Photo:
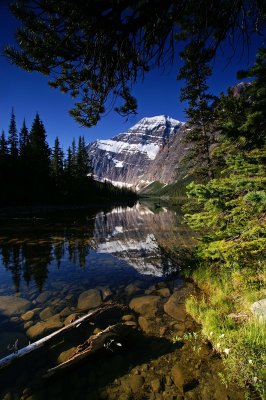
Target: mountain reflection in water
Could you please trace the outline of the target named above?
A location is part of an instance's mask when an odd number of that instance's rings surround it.
[[[19,219],[9,225],[2,228],[0,234],[0,287],[1,293],[10,294],[12,285],[17,292],[30,285],[37,286],[40,292],[46,283],[59,275],[65,279],[84,279],[84,269],[88,274],[93,275],[96,266],[103,273],[105,264],[116,268],[118,263],[120,267],[134,269],[137,274],[158,277],[171,273],[177,266],[169,257],[165,249],[173,243],[181,248],[186,247],[191,234],[187,227],[180,224],[180,216],[164,207],[153,211],[146,205],[138,203],[132,207],[124,207],[115,208],[110,212],[104,212],[55,221],[49,217],[38,220],[27,220]],[[10,280],[12,276],[13,286]]]

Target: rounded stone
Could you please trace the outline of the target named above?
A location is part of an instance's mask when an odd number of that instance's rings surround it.
[[[150,333],[152,330],[152,321],[142,316],[141,316],[138,318],[138,322],[141,329],[146,333]]]
[[[0,296],[0,313],[5,316],[14,317],[12,316],[18,315],[25,314],[28,309],[31,308],[31,302],[23,298],[16,296]]]
[[[55,330],[59,329],[64,325],[61,321],[60,316],[61,315],[57,314],[44,321],[42,321],[30,327],[27,331],[27,336],[31,338],[32,340],[50,333]]]
[[[30,310],[31,311],[28,311],[25,313],[21,315],[21,319],[25,321],[28,321],[32,319],[34,315],[34,311]]]
[[[76,347],[73,347],[65,351],[61,352],[57,360],[57,361],[59,364],[64,362],[71,358],[74,354],[76,350]]]
[[[185,321],[187,315],[186,314],[185,305],[180,303],[177,297],[173,295],[172,295],[164,305],[164,311],[173,318],[179,321]]]
[[[96,289],[90,289],[80,294],[77,307],[81,310],[86,310],[97,307],[102,303],[102,298],[101,291]]]
[[[128,315],[124,315],[122,318],[122,321],[135,321],[136,318],[135,317],[133,314],[126,314]]]
[[[43,321],[48,319],[48,318],[52,317],[53,314],[50,307],[46,307],[45,309],[41,311],[39,315],[41,320],[43,320]]]
[[[78,319],[78,317],[79,317],[77,313],[73,313],[68,316],[67,317],[64,321],[64,324],[65,326],[68,325]]]
[[[160,297],[158,296],[149,295],[147,296],[143,296],[134,298],[130,301],[129,306],[132,309],[136,312],[140,314],[142,314],[155,315],[155,314],[157,310],[157,306],[160,299]]]

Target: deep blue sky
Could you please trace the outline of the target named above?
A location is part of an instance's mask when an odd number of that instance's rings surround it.
[[[47,83],[48,78],[36,73],[28,73],[9,63],[5,57],[0,56],[0,129],[7,133],[10,120],[11,109],[14,108],[18,130],[20,130],[24,116],[27,125],[30,129],[35,114],[38,111],[47,131],[47,140],[52,147],[55,137],[59,135],[60,141],[63,145],[64,151],[70,145],[73,137],[77,138],[80,135],[84,135],[87,143],[97,139],[107,139],[125,130],[144,117],[165,114],[182,121],[186,119],[184,112],[185,105],[179,102],[179,91],[182,83],[176,81],[177,69],[180,60],[176,56],[176,65],[163,71],[154,70],[148,74],[143,82],[139,82],[135,87],[133,93],[138,98],[138,114],[126,120],[112,111],[99,122],[97,126],[89,129],[80,127],[68,114],[68,110],[73,106],[73,100],[69,96],[49,87]],[[217,55],[214,66],[214,73],[209,82],[212,93],[218,95],[236,82],[236,72],[240,69],[246,69],[254,64],[256,51],[263,42],[263,37],[255,36],[249,49],[249,55],[246,48],[245,54],[241,56],[242,49],[238,49],[237,53],[228,65],[228,60],[232,53],[232,49],[225,45],[222,51]],[[15,18],[11,16],[5,4],[9,0],[0,0],[0,46],[2,51],[3,46],[14,42],[14,35],[16,24]]]

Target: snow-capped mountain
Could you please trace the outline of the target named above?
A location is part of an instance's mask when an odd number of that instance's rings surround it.
[[[143,118],[126,132],[121,133],[109,140],[98,140],[92,143],[88,147],[88,152],[92,165],[95,178],[100,181],[107,180],[118,186],[126,186],[133,187],[138,189],[142,186],[144,186],[151,182],[153,165],[156,165],[156,160],[173,139],[182,131],[183,123],[167,116],[162,115],[149,118]],[[149,170],[149,180],[146,175]]]

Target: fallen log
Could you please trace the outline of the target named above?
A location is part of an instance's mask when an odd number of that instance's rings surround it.
[[[106,303],[101,306],[91,311],[87,314],[64,327],[50,334],[45,337],[40,339],[33,343],[32,343],[25,347],[5,357],[0,360],[0,370],[6,367],[15,361],[42,347],[50,341],[56,337],[70,330],[78,327],[87,320],[97,316],[113,308],[126,309],[126,307],[120,304]]]
[[[78,346],[74,354],[66,361],[48,370],[46,374],[42,378],[46,378],[50,377],[56,373],[64,370],[78,363],[85,358],[96,352],[96,351],[104,348],[109,350],[113,343],[118,346],[123,346],[120,342],[122,340],[133,334],[137,334],[135,330],[130,326],[126,325],[122,323],[119,323],[108,327],[104,330],[97,334],[93,335],[83,343]]]

